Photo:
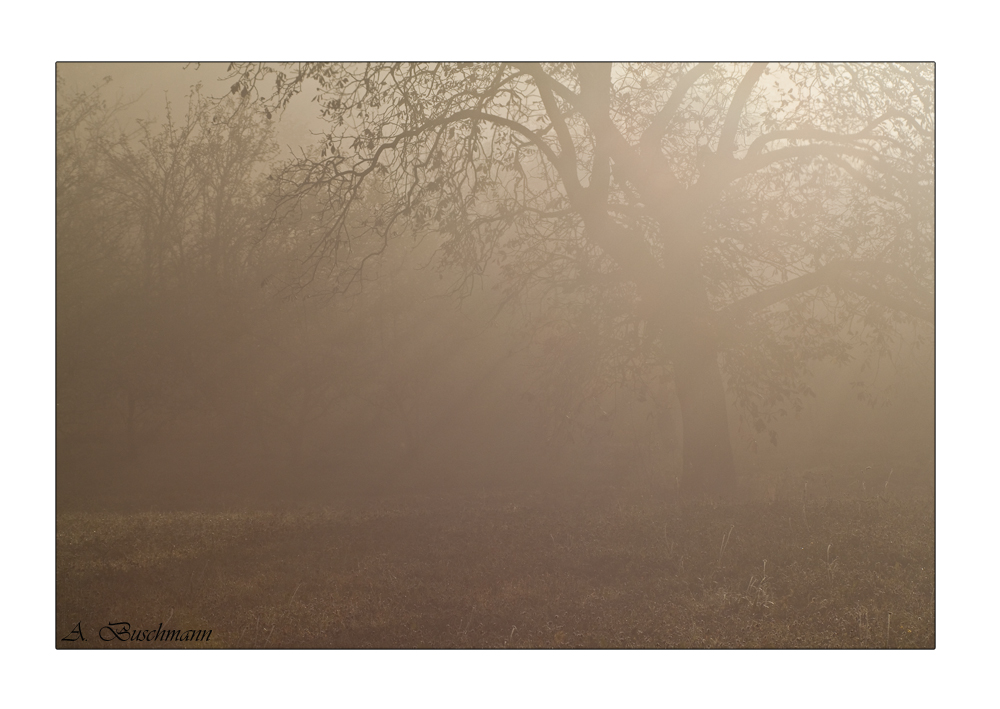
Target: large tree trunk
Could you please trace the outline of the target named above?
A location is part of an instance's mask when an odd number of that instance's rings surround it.
[[[730,439],[725,391],[718,361],[718,352],[713,337],[693,335],[674,350],[673,360],[676,390],[680,404],[682,421],[683,469],[681,483],[684,490],[691,493],[726,495],[731,494],[735,487],[735,468]]]
[[[714,317],[701,271],[699,253],[696,249],[683,249],[667,262],[671,290],[664,301],[669,303],[665,334],[674,371],[675,387],[680,404],[682,428],[682,489],[695,494],[728,495],[735,491],[735,467],[730,438],[725,390],[719,363],[719,349]],[[690,247],[697,244],[697,240],[690,240],[685,246]]]
[[[136,403],[136,399],[130,387],[127,392],[127,412],[125,417],[126,429],[126,454],[128,462],[135,462],[138,457],[138,440]]]

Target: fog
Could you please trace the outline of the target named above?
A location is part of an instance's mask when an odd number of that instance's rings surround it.
[[[140,517],[149,510],[210,515],[177,528],[226,536],[221,510],[244,510],[249,537],[288,519],[252,516],[295,508],[332,538],[374,525],[353,547],[356,568],[393,581],[392,549],[470,516],[485,536],[468,540],[470,559],[517,529],[547,545],[514,555],[537,581],[532,553],[562,554],[569,577],[583,567],[602,583],[638,573],[596,554],[612,529],[664,537],[663,568],[684,570],[686,545],[703,538],[714,563],[708,595],[742,583],[738,607],[755,618],[777,604],[781,553],[760,551],[780,533],[769,528],[735,541],[732,580],[726,574],[727,529],[781,519],[795,549],[827,544],[823,572],[833,581],[832,550],[842,502],[867,525],[892,518],[917,548],[893,568],[922,558],[934,520],[924,512],[934,490],[934,69],[932,65],[724,64],[442,65],[60,64],[57,71],[57,313],[56,481],[58,514],[114,512],[150,544],[164,519]],[[434,620],[416,611],[402,646],[854,646],[875,646],[885,639],[860,620],[854,636],[803,642],[797,629],[768,639],[709,635],[607,635],[541,621],[534,631],[509,620],[523,608],[514,584],[490,620]],[[387,646],[392,636],[341,625],[342,633],[281,639],[286,646]],[[913,611],[914,646],[933,645],[933,613]],[[266,646],[233,616],[226,646]],[[63,591],[60,619],[75,613],[79,579]],[[205,617],[207,608],[186,597],[169,605]],[[364,552],[400,524],[387,552]],[[913,582],[933,599],[933,543],[929,576]],[[309,554],[310,543],[287,542],[296,554]],[[469,532],[435,532],[454,542]],[[129,537],[117,527],[102,541]]]
[[[559,253],[569,234],[557,221],[520,234],[512,221],[472,242],[477,226],[466,220],[464,236],[435,233],[433,213],[406,224],[408,205],[397,209],[392,237],[371,225],[394,208],[393,176],[353,194],[354,233],[329,249],[329,232],[346,203],[331,185],[308,193],[292,184],[299,156],[314,155],[325,125],[309,95],[316,78],[308,76],[284,112],[267,108],[265,81],[237,102],[238,75],[223,65],[135,64],[59,66],[58,447],[60,500],[124,489],[138,495],[169,489],[182,496],[303,494],[309,488],[383,489],[387,486],[529,484],[551,479],[676,487],[683,476],[683,422],[670,360],[650,353],[659,345],[644,294],[625,283],[584,288],[583,279],[622,278],[621,258],[592,238]],[[788,322],[781,300],[769,309],[774,342],[728,373],[726,344],[717,353],[729,378],[726,413],[738,479],[751,488],[761,470],[895,466],[897,477],[930,480],[933,451],[933,332],[930,325],[857,296],[819,288],[788,299],[813,313]],[[827,181],[821,194],[789,193],[788,203],[775,202],[766,183],[755,185],[762,207],[736,192],[719,192],[728,228],[755,245],[861,256],[866,241],[881,240],[869,253],[899,253],[893,267],[932,268],[931,253],[914,254],[930,225],[923,214],[899,214],[899,203],[866,210],[838,201],[852,197],[869,207],[878,198],[835,183],[857,167],[829,176],[812,165],[783,165],[785,182],[799,172]],[[520,189],[562,200],[537,156],[513,170],[500,166],[487,189],[472,185],[479,217]],[[718,239],[714,249],[741,248],[737,271],[709,287],[720,293],[788,280],[803,254],[783,255],[784,263],[745,260],[747,248]],[[688,139],[702,145],[714,110],[693,98],[672,149],[683,158]],[[771,104],[813,110],[791,96],[798,75],[791,71],[758,97],[760,115],[781,116]],[[852,210],[867,220],[901,219],[896,234],[844,234],[860,228]],[[610,76],[621,103],[640,91],[631,66]],[[873,271],[868,289],[911,299],[922,297]],[[673,68],[654,65],[638,73],[669,88]],[[503,161],[498,151],[483,157],[483,175]],[[621,199],[644,199],[623,179]],[[816,308],[856,309],[849,318]],[[581,171],[590,142],[581,134]],[[795,335],[792,326],[824,333]],[[452,196],[441,191],[439,214]],[[701,219],[720,221],[709,206]],[[412,180],[398,189],[424,190]],[[736,379],[749,391],[733,392]]]

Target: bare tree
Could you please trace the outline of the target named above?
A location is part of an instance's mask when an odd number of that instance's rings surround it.
[[[233,92],[262,103],[268,114],[282,110],[294,96],[309,87],[328,126],[321,144],[290,166],[282,178],[288,199],[309,198],[323,204],[310,255],[315,269],[355,256],[351,278],[362,278],[367,260],[400,235],[438,239],[444,261],[461,269],[460,293],[476,287],[492,268],[510,297],[542,287],[556,307],[584,312],[599,308],[606,363],[657,362],[673,379],[683,422],[683,482],[689,489],[728,492],[736,479],[728,425],[726,383],[755,428],[765,431],[770,410],[804,393],[805,362],[820,357],[847,357],[849,331],[876,351],[883,351],[916,320],[933,320],[933,66],[873,64],[748,65],[688,64],[302,64],[232,66]],[[592,332],[570,317],[562,336],[582,339]]]
[[[273,153],[268,124],[258,113],[208,100],[195,90],[184,115],[178,119],[169,108],[163,124],[144,121],[122,130],[98,91],[88,96],[60,96],[57,124],[59,150],[57,168],[57,240],[59,411],[68,427],[78,429],[74,439],[102,441],[104,450],[118,448],[105,439],[118,431],[130,459],[163,427],[207,409],[220,419],[236,421],[230,411],[252,412],[254,389],[244,383],[253,378],[256,349],[249,345],[252,321],[264,304],[259,284],[261,263],[274,255],[263,237],[266,183],[261,168]]]

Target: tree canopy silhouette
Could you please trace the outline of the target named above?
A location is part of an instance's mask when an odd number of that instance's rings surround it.
[[[489,272],[511,296],[541,285],[583,319],[569,322],[560,335],[571,343],[602,336],[606,362],[654,363],[670,374],[679,401],[683,430],[683,484],[691,489],[724,492],[734,487],[735,470],[727,411],[727,389],[757,432],[765,431],[771,411],[810,392],[804,377],[809,360],[846,356],[857,343],[884,350],[916,321],[933,321],[934,66],[927,64],[383,64],[232,65],[233,92],[277,114],[299,93],[311,91],[327,127],[320,143],[278,174],[287,199],[320,200],[312,260],[314,267],[343,262],[360,247],[376,255],[392,238],[438,238],[442,257],[464,275],[458,291],[472,289]],[[595,328],[580,325],[599,312]]]

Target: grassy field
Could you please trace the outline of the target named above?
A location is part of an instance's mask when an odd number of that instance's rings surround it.
[[[488,492],[345,500],[335,506],[288,506],[267,510],[156,511],[117,513],[77,512],[57,516],[57,636],[62,639],[78,622],[86,642],[57,640],[56,647],[387,648],[929,648],[935,647],[934,505],[929,497],[698,503],[604,489],[583,491]],[[132,640],[134,630],[212,630],[209,641],[176,642]],[[113,638],[103,625],[128,622],[131,631]]]

